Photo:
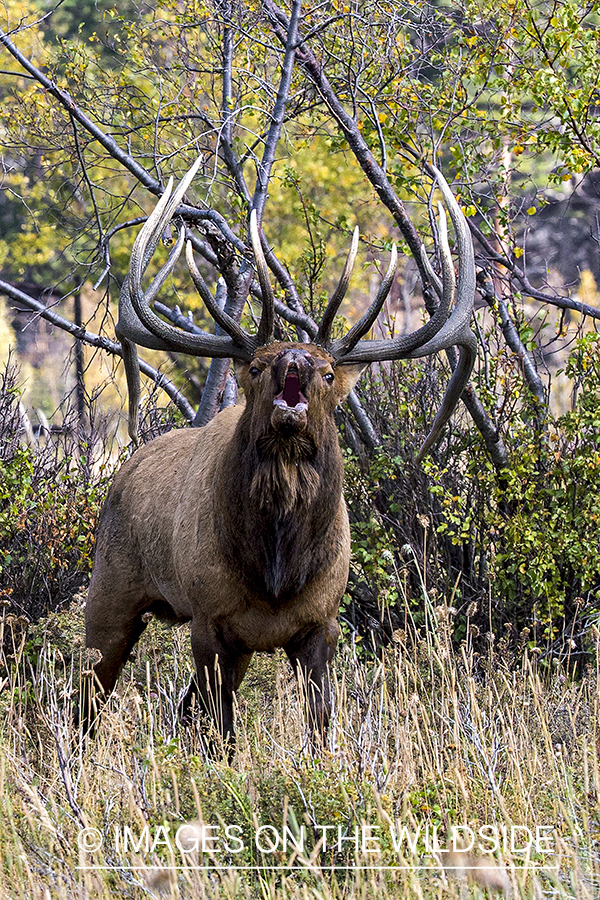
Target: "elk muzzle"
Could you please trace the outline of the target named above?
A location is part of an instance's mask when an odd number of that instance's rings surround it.
[[[314,377],[316,369],[314,360],[310,353],[306,350],[294,348],[286,348],[275,358],[272,368],[272,372],[277,392],[273,400],[273,411],[271,417],[272,427],[276,430],[302,431],[306,428],[309,402],[308,397],[311,382]]]

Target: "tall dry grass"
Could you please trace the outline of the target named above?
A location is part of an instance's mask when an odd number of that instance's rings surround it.
[[[574,683],[562,672],[542,676],[529,658],[515,669],[504,648],[491,642],[486,657],[475,657],[467,643],[458,654],[450,645],[450,609],[430,609],[428,636],[396,633],[393,645],[376,656],[359,653],[360,644],[344,643],[333,671],[335,710],[326,748],[314,754],[308,746],[300,692],[283,655],[256,657],[237,700],[238,744],[232,764],[206,757],[199,733],[182,731],[177,722],[177,703],[192,670],[187,631],[150,625],[105,711],[96,737],[86,747],[80,744],[71,715],[75,691],[91,662],[82,651],[82,601],[80,597],[65,614],[53,615],[25,634],[18,620],[4,617],[0,704],[0,897],[31,900],[128,897],[232,898],[301,898],[305,900],[394,897],[439,898],[483,897],[495,892],[520,898],[595,898],[600,894],[598,717],[598,651],[584,678]],[[512,826],[547,827],[548,842],[523,852],[502,843],[497,852],[443,852],[456,825],[508,836]],[[185,823],[193,823],[186,838],[208,834],[204,853],[182,853],[174,844],[174,833]],[[394,851],[392,837],[403,825],[416,844]],[[265,846],[286,834],[287,845],[270,854]],[[228,825],[244,846],[223,839]],[[432,845],[436,825],[440,851]],[[258,831],[263,852],[253,843]]]

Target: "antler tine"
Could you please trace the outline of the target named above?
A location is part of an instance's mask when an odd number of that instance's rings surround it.
[[[454,278],[451,272],[452,266],[448,245],[442,242],[443,222],[440,223],[440,234],[443,277],[442,299],[436,312],[429,322],[411,335],[380,341],[363,340],[348,352],[335,356],[339,363],[359,363],[406,358],[416,358],[434,353],[453,345],[460,345],[463,334],[467,330],[472,310],[475,290],[475,269],[473,247],[468,226],[462,212],[441,172],[429,164],[428,169],[437,180],[454,226],[459,260],[458,281],[456,287],[456,302],[449,319],[447,313],[454,295]]]
[[[142,324],[133,306],[130,289],[131,277],[129,273],[124,281],[120,292],[119,303],[119,320],[117,326],[117,335],[123,344],[128,341],[153,349],[167,349],[165,342]],[[145,248],[142,252],[141,259],[142,272],[144,272],[164,230],[155,229],[154,225],[158,222],[167,206],[172,193],[173,179],[170,178],[164,192],[143,228],[144,232]],[[164,266],[156,280],[158,285],[160,281],[161,272],[166,277],[168,270]],[[152,284],[148,290],[149,303],[154,294]],[[132,252],[139,252],[140,246],[137,239]],[[178,250],[177,244],[169,258],[170,261]]]
[[[349,332],[336,342],[331,349],[332,355],[337,358],[351,351],[359,341],[371,328],[380,312],[392,286],[397,266],[398,255],[395,243],[392,247],[390,262],[375,299],[367,311],[355,325],[351,328]]]
[[[262,346],[272,341],[274,329],[274,313],[275,299],[270,280],[268,268],[262,248],[258,227],[257,214],[256,209],[252,209],[250,216],[250,234],[262,296],[262,312],[256,339],[257,346]]]
[[[451,416],[469,380],[477,354],[477,341],[469,326],[475,288],[474,273],[474,261],[472,243],[466,222],[445,180],[446,193],[440,184],[444,198],[449,192],[455,206],[453,222],[459,243],[459,255],[463,245],[467,244],[467,258],[473,269],[472,289],[468,277],[461,280],[462,270],[459,270],[459,286],[457,290],[458,299],[453,314],[459,309],[460,315],[457,325],[457,336],[454,342],[460,351],[459,359],[447,388],[440,408],[428,435],[415,458],[418,465],[438,439]],[[446,218],[442,205],[438,204],[440,217],[439,226],[440,242],[442,250],[443,292],[447,291],[447,285],[451,283],[454,292],[455,277],[448,243]],[[434,340],[444,339],[442,328]],[[446,325],[451,325],[452,315]],[[449,207],[452,216],[452,206],[449,202]],[[444,348],[449,345],[445,343]]]
[[[145,293],[147,302],[152,303],[166,280],[173,270],[183,248],[185,240],[185,228],[183,225],[179,230],[177,240],[166,262],[154,278]]]
[[[429,166],[430,171],[435,176],[450,213],[455,231],[460,264],[459,269],[456,304],[450,318],[437,335],[414,356],[421,355],[425,352],[433,353],[453,345],[459,347],[460,355],[440,407],[429,433],[415,458],[418,465],[438,439],[451,416],[469,380],[477,355],[477,341],[469,326],[475,291],[475,267],[472,241],[466,220],[445,179],[434,166]],[[439,231],[442,251],[443,293],[447,290],[446,286],[451,280],[454,291],[454,272],[447,240],[446,216],[440,215]],[[442,209],[439,203],[440,214]]]
[[[455,305],[450,317],[434,338],[410,355],[414,358],[434,353],[453,345],[459,346],[465,333],[471,334],[469,324],[472,312],[476,285],[476,278],[473,245],[467,222],[448,184],[440,171],[431,164],[427,164],[427,168],[436,179],[454,226],[459,263]]]
[[[321,321],[318,332],[314,340],[319,345],[326,346],[329,341],[331,329],[336,315],[348,289],[358,250],[359,238],[359,229],[357,225],[354,230],[351,245],[340,280],[335,290],[328,303]]]
[[[460,356],[449,383],[441,405],[428,435],[415,458],[417,465],[421,462],[432,446],[436,443],[453,412],[469,380],[477,355],[477,341],[475,336],[468,328],[462,337],[454,345],[459,346]]]
[[[453,267],[447,239],[446,219],[444,213],[440,216],[439,233],[442,268],[441,300],[437,310],[428,323],[412,335],[383,341],[362,341],[349,350],[334,348],[337,364],[364,363],[386,360],[423,357],[453,346],[460,347],[460,356],[447,389],[442,405],[434,421],[431,431],[418,454],[418,463],[437,439],[453,411],[468,381],[476,358],[477,342],[469,326],[473,305],[476,284],[473,246],[467,222],[448,184],[440,171],[433,165],[425,164],[429,174],[436,180],[453,223],[459,262],[457,283],[455,283]],[[436,276],[432,281],[437,292],[441,292],[439,280]],[[456,301],[449,319],[447,313],[456,292]]]
[[[220,307],[213,297],[200,272],[194,259],[192,242],[188,241],[186,245],[186,259],[192,279],[209,313],[214,320],[237,344],[243,346],[251,339],[233,318]]]
[[[173,176],[169,178],[167,185],[156,206],[138,236],[141,245],[144,249],[143,272],[144,272],[158,245],[165,230],[182,198],[190,185],[202,162],[201,155],[184,176],[173,193]]]
[[[170,180],[164,193],[138,235],[131,254],[129,274],[120,295],[120,333],[126,338],[151,348],[176,350],[194,355],[222,358],[231,357],[248,361],[252,358],[255,344],[253,339],[238,327],[234,338],[229,329],[225,327],[226,335],[215,335],[205,332],[190,334],[164,322],[151,310],[149,305],[175,264],[183,246],[186,234],[182,228],[176,245],[169,258],[145,293],[142,287],[142,278],[151,256],[197,170],[202,160],[198,159],[174,191]]]
[[[139,233],[133,247],[130,260],[130,271],[134,268],[140,268],[143,275],[167,226],[203,160],[199,156],[173,193],[173,177],[171,176],[161,197]],[[150,285],[146,293],[147,303],[153,299],[173,268],[182,248],[178,240],[176,247],[180,248],[175,255],[171,253],[167,262]],[[158,281],[158,288],[154,285]]]
[[[455,297],[456,280],[448,238],[447,218],[443,205],[438,201],[438,233],[442,272],[442,279],[440,279],[432,266],[423,243],[421,247],[421,259],[440,300],[447,301],[450,297],[450,304],[446,303],[448,309]]]

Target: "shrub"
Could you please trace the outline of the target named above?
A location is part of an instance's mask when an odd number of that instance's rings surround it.
[[[467,633],[502,636],[508,627],[518,646],[536,647],[545,656],[563,655],[585,661],[588,630],[600,614],[600,475],[600,336],[591,333],[578,340],[565,368],[576,387],[572,410],[557,418],[543,413],[505,360],[495,360],[496,377],[502,380],[508,401],[500,424],[511,462],[508,469],[498,473],[490,463],[482,441],[472,424],[460,419],[418,471],[411,462],[423,436],[423,422],[437,402],[430,364],[393,366],[369,378],[364,397],[383,437],[383,446],[366,460],[348,452],[346,488],[353,538],[353,572],[377,593],[366,604],[370,617],[377,616],[388,636],[410,613],[417,625],[425,623],[425,595],[451,597],[455,607],[454,640],[463,640]],[[346,617],[361,628],[365,598],[355,594],[351,576],[352,601],[347,604]],[[488,391],[490,404],[496,392]]]
[[[90,441],[64,438],[51,439],[41,448],[23,443],[18,391],[14,369],[7,368],[0,380],[0,594],[9,600],[15,611],[34,621],[46,612],[57,608],[87,582],[92,566],[96,517],[105,494],[106,482],[102,468],[94,466]]]

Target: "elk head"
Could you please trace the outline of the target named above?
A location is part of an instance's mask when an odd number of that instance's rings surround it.
[[[136,439],[139,392],[139,376],[135,344],[213,358],[232,358],[250,402],[274,389],[270,422],[275,433],[302,433],[315,418],[310,397],[314,383],[330,383],[332,391],[319,393],[319,403],[338,402],[348,393],[363,368],[371,362],[423,357],[457,345],[460,355],[441,406],[429,434],[419,452],[417,462],[421,460],[440,435],[469,379],[476,353],[476,340],[469,327],[475,288],[475,270],[472,244],[467,223],[443,175],[432,164],[427,166],[441,192],[454,226],[458,256],[458,280],[455,276],[448,240],[444,208],[439,204],[439,244],[443,278],[437,278],[422,247],[423,260],[440,300],[432,319],[411,334],[385,340],[364,340],[382,308],[394,278],[397,260],[396,249],[392,249],[391,260],[376,297],[364,315],[345,335],[335,340],[330,337],[334,320],[347,290],[358,247],[358,228],[354,233],[352,243],[340,281],[327,306],[312,345],[278,345],[281,356],[264,376],[272,361],[275,300],[262,247],[255,209],[250,214],[250,234],[262,296],[262,313],[256,335],[250,335],[215,302],[196,265],[191,242],[187,242],[186,259],[194,283],[217,327],[217,333],[202,332],[190,334],[162,320],[150,306],[173,268],[185,244],[185,228],[182,224],[176,243],[163,267],[145,291],[141,281],[154,251],[199,167],[199,159],[174,190],[172,179],[139,234],[132,252],[129,273],[121,291],[117,332],[123,347],[129,391],[129,426],[131,438]]]
[[[262,407],[264,418],[268,419],[272,432],[284,438],[296,434],[315,434],[322,426],[324,419],[332,413],[335,407],[350,391],[354,383],[364,368],[363,364],[336,368],[334,359],[324,350],[316,345],[285,342],[274,342],[257,350],[250,364],[236,364],[237,376],[251,409]]]

